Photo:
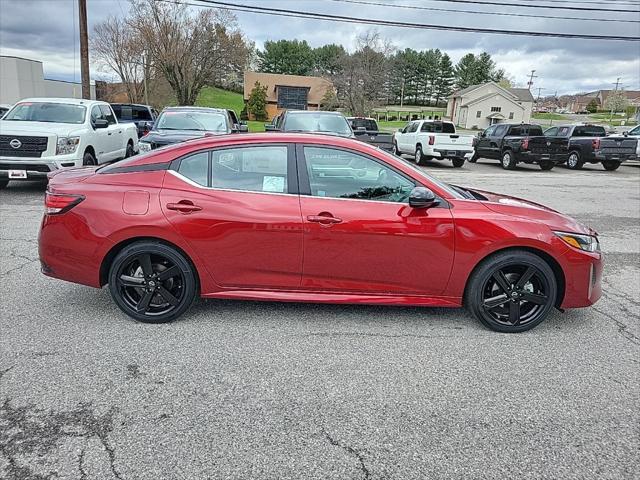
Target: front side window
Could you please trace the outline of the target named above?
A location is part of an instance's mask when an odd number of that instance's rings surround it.
[[[558,128],[556,126],[545,131],[544,134],[546,136],[556,136],[558,132]]]
[[[279,86],[277,89],[277,104],[278,108],[305,110],[307,109],[307,104],[308,88],[304,87],[299,87]]]
[[[100,105],[100,108],[102,112],[104,117],[108,122],[110,125],[116,123],[116,120],[114,115],[111,109],[108,105]]]
[[[628,132],[629,135],[640,135],[640,125],[639,125]]]
[[[86,107],[82,105],[77,105],[60,103],[38,102],[25,102],[15,105],[2,119],[6,121],[24,121],[54,123],[81,124],[85,122]]]
[[[408,126],[407,131],[407,133],[411,133],[416,132],[418,128],[419,122],[413,122]]]
[[[348,151],[323,147],[304,147],[304,153],[312,195],[318,197],[325,197],[341,199],[349,199],[370,200],[402,203],[407,202],[411,191],[415,186],[414,182],[385,165],[368,157]]]
[[[488,137],[493,135],[496,128],[495,126],[492,126],[488,128],[484,131],[484,136]]]
[[[96,105],[92,107],[91,112],[91,123],[94,125],[96,120],[100,119],[104,119],[104,117],[102,113],[102,111],[98,105]]]
[[[502,136],[506,132],[507,126],[505,125],[499,125],[501,126],[497,126],[494,133],[495,136]]]
[[[211,181],[210,186],[216,188],[258,192],[281,193],[288,193],[288,178],[287,173],[288,151],[287,146],[256,146],[215,150],[211,151]]]

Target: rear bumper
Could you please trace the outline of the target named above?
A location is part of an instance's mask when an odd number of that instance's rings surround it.
[[[468,159],[472,157],[475,151],[471,148],[467,149],[446,149],[436,148],[438,149],[433,149],[431,153],[425,152],[426,155],[431,155],[436,158],[463,158]]]
[[[546,153],[539,153],[528,151],[521,151],[515,153],[515,158],[516,162],[531,163],[538,163],[551,161],[557,164],[566,161],[566,154]]]
[[[599,163],[604,161],[623,162],[627,161],[634,160],[638,158],[636,152],[628,153],[608,153],[600,151],[596,151],[592,157],[585,158],[583,161],[586,163]]]

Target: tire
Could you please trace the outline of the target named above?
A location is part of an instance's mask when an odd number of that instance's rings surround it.
[[[505,150],[502,154],[501,161],[501,165],[503,169],[508,170],[512,170],[516,167],[516,162],[513,153],[509,150]]]
[[[84,154],[83,159],[83,166],[93,166],[97,165],[97,162],[94,156],[90,151],[86,151]]]
[[[618,169],[620,167],[621,163],[622,162],[610,161],[603,161],[602,164],[605,170],[609,171],[613,171]]]
[[[585,163],[580,160],[580,155],[578,152],[574,151],[569,154],[569,155],[566,162],[567,169],[568,168],[572,170],[578,170],[582,169],[582,168],[584,164]]]
[[[471,163],[476,163],[478,161],[479,157],[475,152],[472,157],[467,161]]]
[[[532,253],[522,250],[512,250],[498,253],[486,259],[477,266],[470,278],[467,285],[464,302],[467,309],[485,326],[495,331],[507,333],[519,333],[533,328],[544,321],[555,304],[557,296],[557,281],[551,268],[543,259]],[[520,283],[524,276],[524,283]]]
[[[113,299],[120,309],[135,320],[146,323],[166,323],[178,318],[192,305],[198,288],[197,277],[193,266],[185,256],[174,248],[163,243],[151,241],[140,241],[126,247],[116,255],[109,269],[109,289]]]
[[[460,168],[464,165],[465,161],[465,159],[463,158],[456,158],[452,159],[453,168]]]
[[[9,180],[7,179],[0,179],[0,189],[4,189],[8,186]]]
[[[397,144],[394,140],[393,145],[392,153],[400,158],[402,154],[398,148]]]
[[[415,159],[415,163],[418,165],[423,165],[426,160],[426,159],[423,153],[421,145],[417,145],[414,157]]]
[[[133,149],[133,145],[130,143],[128,143],[126,148],[125,157],[124,157],[125,159],[133,156],[135,153]]]
[[[544,171],[548,171],[553,169],[555,165],[555,163],[551,161],[543,161],[539,163],[539,167]]]

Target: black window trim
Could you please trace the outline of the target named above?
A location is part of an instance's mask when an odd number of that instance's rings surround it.
[[[318,197],[312,195],[308,171],[305,159],[304,150],[305,147],[316,148],[322,148],[334,150],[339,150],[366,158],[375,162],[382,166],[387,168],[417,186],[429,187],[419,180],[414,178],[398,169],[394,166],[377,158],[359,151],[344,147],[324,144],[302,143],[296,143],[296,162],[299,178],[298,183],[300,186],[300,196],[306,196],[314,198],[321,198],[330,200],[353,201],[359,201],[401,205],[408,205],[408,202],[395,202],[384,200],[361,199],[329,197]],[[439,201],[438,205],[431,208],[449,208],[448,202],[434,192]]]
[[[207,190],[238,192],[256,194],[283,195],[299,195],[298,188],[298,177],[295,154],[295,144],[284,142],[276,143],[245,143],[215,147],[204,148],[189,152],[171,161],[168,170],[172,173],[191,185]],[[269,192],[216,187],[212,187],[212,153],[215,151],[234,149],[256,147],[283,147],[287,147],[287,192]],[[179,172],[180,165],[183,159],[204,152],[208,152],[208,160],[207,185],[201,185],[185,176]]]

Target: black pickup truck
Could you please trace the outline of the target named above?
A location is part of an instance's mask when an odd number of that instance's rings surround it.
[[[475,156],[469,161],[474,162],[481,157],[500,160],[501,166],[505,169],[514,169],[518,163],[533,164],[538,164],[542,170],[550,170],[558,163],[564,162],[567,157],[568,139],[545,137],[540,126],[528,124],[504,124],[500,123],[489,127],[479,135],[475,145]]]
[[[135,123],[138,131],[138,137],[140,138],[151,130],[158,115],[158,112],[152,107],[148,105],[116,103],[112,103],[111,106],[117,118],[119,123],[123,123],[130,122]]]
[[[550,139],[568,139],[568,154],[566,160],[566,165],[569,169],[576,170],[581,169],[585,163],[602,163],[605,170],[612,171],[617,169],[623,161],[636,159],[637,139],[625,137],[607,137],[605,127],[594,125],[562,125],[547,129],[544,133]]]
[[[384,133],[379,130],[376,120],[372,118],[364,117],[346,117],[357,139],[389,152],[393,151],[393,134],[389,133]]]

